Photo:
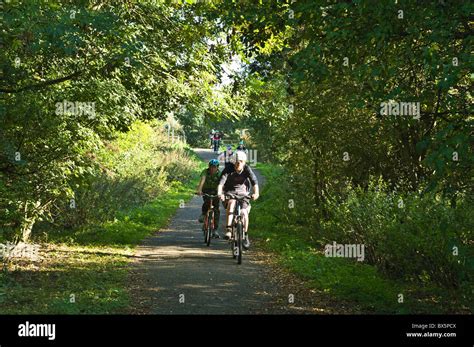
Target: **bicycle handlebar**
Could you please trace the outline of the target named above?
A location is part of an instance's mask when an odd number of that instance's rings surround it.
[[[211,194],[202,193],[201,196],[205,196],[211,198],[216,198],[220,196],[218,195],[209,195]],[[197,195],[200,195],[196,193],[194,193]]]
[[[250,195],[242,195],[228,194],[224,194],[226,199],[245,200],[243,199],[252,199],[252,196]]]
[[[225,193],[224,195],[226,200],[230,199],[241,200],[248,199],[252,199],[252,195],[240,195]],[[218,195],[212,195],[204,193],[202,193],[201,196],[205,196],[211,198],[216,198],[220,196]],[[195,195],[200,195],[197,193],[195,193]]]

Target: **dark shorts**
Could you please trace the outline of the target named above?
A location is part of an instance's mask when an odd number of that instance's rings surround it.
[[[248,199],[244,199],[242,202],[242,207],[243,209],[247,209],[250,204],[250,200]],[[223,205],[227,210],[227,204],[228,200],[224,200]]]
[[[202,213],[205,214],[209,208],[210,206],[211,198],[205,196],[201,197],[203,198]],[[220,201],[219,197],[217,197],[211,200],[213,200],[214,211],[218,212],[219,210],[219,203]],[[214,192],[203,192],[211,195],[215,195],[218,193]]]

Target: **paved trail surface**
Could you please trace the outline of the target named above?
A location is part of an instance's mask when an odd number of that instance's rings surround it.
[[[183,208],[179,208],[167,226],[145,240],[141,246],[137,248],[132,269],[132,291],[135,302],[136,313],[162,314],[212,314],[307,313],[315,311],[315,307],[300,307],[288,304],[288,296],[300,288],[288,288],[288,281],[276,280],[275,269],[267,265],[268,257],[252,248],[244,254],[242,265],[238,265],[232,257],[229,244],[224,239],[213,239],[209,248],[204,244],[201,226],[197,221],[202,206],[202,198],[196,195]],[[209,149],[195,149],[196,153],[205,161],[215,158],[215,154]],[[223,237],[222,229],[225,212],[221,204],[221,218],[219,231]],[[261,186],[265,183],[260,174],[255,170]],[[249,235],[251,240],[251,227],[250,223]],[[249,220],[253,220],[251,211]],[[316,308],[320,312],[325,310]]]

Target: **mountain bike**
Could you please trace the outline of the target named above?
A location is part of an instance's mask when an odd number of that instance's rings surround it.
[[[230,243],[233,256],[234,259],[237,259],[237,263],[240,264],[242,263],[242,246],[244,237],[243,232],[243,223],[241,211],[243,206],[243,201],[246,199],[251,199],[251,195],[239,196],[241,195],[230,194],[226,193],[225,196],[226,200],[232,199],[236,201],[234,209],[231,233]]]
[[[215,222],[214,199],[218,197],[218,195],[212,195],[204,193],[201,195],[210,199],[210,204],[203,223],[203,228],[202,228],[204,235],[204,241],[209,247],[211,242],[212,234],[215,229]]]

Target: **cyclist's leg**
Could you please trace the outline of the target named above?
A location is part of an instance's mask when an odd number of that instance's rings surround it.
[[[243,207],[241,211],[243,224],[244,239],[243,244],[243,249],[248,250],[250,246],[250,243],[248,235],[249,217],[249,215],[251,207],[249,203],[245,202],[244,202],[242,207]]]
[[[243,225],[243,230],[245,234],[248,230],[249,220],[249,215],[251,207],[249,203],[246,204],[245,202],[242,210],[241,210]]]
[[[204,196],[203,197],[203,201],[202,208],[201,212],[202,212],[200,217],[199,218],[199,222],[201,222],[202,223],[206,217],[206,215],[210,205],[210,199]]]
[[[203,197],[202,214],[205,215],[206,215],[210,205],[210,199],[204,196]]]
[[[234,199],[229,199],[228,201],[227,199],[226,212],[226,226],[232,226],[232,221],[234,216],[234,212],[236,200]]]
[[[233,216],[234,218],[234,211],[236,202],[237,201],[233,199],[229,199],[228,201],[227,199],[226,212],[226,237],[230,236],[227,234],[230,233],[230,230],[232,226]]]

